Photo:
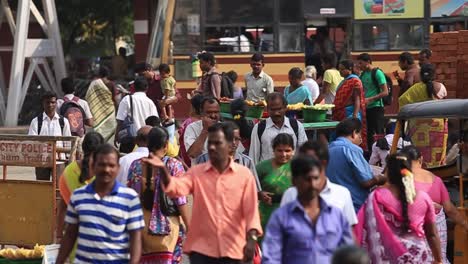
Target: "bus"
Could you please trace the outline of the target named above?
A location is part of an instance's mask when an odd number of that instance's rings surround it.
[[[177,80],[177,88],[183,93],[189,92],[197,87],[197,71],[191,67],[193,55],[200,51],[210,51],[215,54],[218,69],[223,72],[234,70],[239,76],[238,85],[244,87],[243,75],[250,71],[249,60],[253,53],[260,52],[265,55],[265,71],[274,79],[275,87],[280,90],[288,84],[288,70],[293,67],[304,67],[311,64],[320,69],[320,53],[331,51],[335,53],[338,59],[355,58],[361,53],[366,52],[372,56],[375,65],[388,74],[396,70],[401,71],[398,66],[398,55],[404,51],[409,51],[416,56],[422,48],[428,47],[430,32],[465,29],[467,25],[465,0],[442,1],[438,0],[300,0],[240,0],[236,1],[214,0],[159,0],[154,19],[147,56],[147,62],[157,65],[162,62],[169,63]],[[318,46],[319,35],[325,32],[329,44]]]

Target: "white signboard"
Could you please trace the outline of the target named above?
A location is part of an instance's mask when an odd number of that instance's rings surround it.
[[[187,16],[187,31],[189,35],[200,35],[200,16],[197,14],[191,14]]]
[[[320,8],[320,14],[323,15],[335,15],[336,13],[336,9],[334,8]]]

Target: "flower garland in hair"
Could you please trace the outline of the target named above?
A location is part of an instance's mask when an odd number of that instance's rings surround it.
[[[407,201],[411,205],[414,201],[416,195],[416,191],[414,183],[414,176],[410,170],[406,169],[402,169],[401,172],[402,177],[403,175],[402,181],[405,188],[405,192]]]

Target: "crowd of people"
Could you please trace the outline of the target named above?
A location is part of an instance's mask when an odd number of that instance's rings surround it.
[[[251,57],[250,64],[252,71],[244,76],[245,87],[230,85],[232,92],[227,90],[226,77],[235,85],[237,73],[224,74],[217,71],[215,56],[207,51],[197,54],[203,74],[191,97],[190,115],[176,128],[173,105],[181,99],[168,65],[161,64],[156,72],[150,64],[142,63],[135,67],[136,76],[128,95],[119,94],[104,67],[91,83],[84,100],[74,95],[73,78],[64,78],[61,83],[65,95],[62,100],[52,93],[46,93],[42,100],[44,111],[32,121],[29,135],[74,136],[79,138],[79,158],[67,165],[59,180],[61,200],[58,207],[57,238],[61,244],[57,264],[69,260],[73,263],[181,263],[183,252],[187,254],[192,264],[211,263],[447,263],[447,229],[445,215],[468,231],[468,223],[456,210],[441,179],[424,168],[431,165],[443,163],[433,146],[446,146],[447,125],[445,120],[434,119],[409,124],[409,141],[398,140],[398,153],[389,155],[393,139],[394,123],[384,122],[384,107],[392,94],[388,76],[380,69],[372,66],[372,57],[365,53],[358,56],[356,63],[350,60],[336,61],[334,54],[322,55],[323,78],[316,80],[317,72],[314,66],[307,66],[304,73],[299,67],[289,70],[289,83],[283,93],[275,92],[273,79],[263,71],[265,57],[258,53]],[[430,51],[422,50],[417,66],[410,53],[400,54],[399,65],[405,72],[404,78],[394,72],[400,88],[399,105],[444,98],[447,93],[444,86],[434,80],[435,68],[429,63]],[[287,105],[299,103],[308,104],[333,103],[336,107],[329,113],[331,118],[339,123],[333,131],[327,131],[316,142],[310,139],[302,121],[288,114]],[[254,121],[246,118],[247,106],[245,100],[266,103],[266,118]],[[219,100],[230,93],[232,120],[222,120]],[[50,180],[51,169],[36,168],[37,180]],[[431,133],[431,145],[418,141],[417,133]]]

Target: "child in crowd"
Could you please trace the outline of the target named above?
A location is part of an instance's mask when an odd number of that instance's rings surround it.
[[[396,122],[389,122],[385,128],[386,136],[377,140],[377,141],[373,143],[371,156],[369,162],[370,165],[377,166],[384,168],[386,167],[386,159],[389,154],[392,147]],[[403,141],[403,139],[399,137],[398,142],[397,149],[401,149],[403,146],[407,146],[412,144],[408,141]]]
[[[135,137],[128,136],[123,138],[122,139],[120,143],[119,152],[122,154],[127,154],[132,152],[135,148],[136,143],[135,141]]]
[[[172,105],[165,103],[170,99],[176,96],[176,92],[175,87],[176,81],[170,74],[170,68],[168,64],[160,64],[159,69],[160,74],[161,78],[161,88],[164,94],[163,100],[161,102],[161,112],[162,110],[161,116],[163,120],[163,123],[173,123],[174,119]]]
[[[252,120],[246,120],[247,105],[243,99],[236,99],[231,102],[231,115],[232,113],[234,123],[236,123],[240,130],[241,142],[245,149],[245,153],[249,152],[251,136],[252,131],[255,124],[254,124]]]
[[[238,74],[234,71],[230,71],[226,73],[226,74],[232,82],[233,84],[233,89],[232,93],[233,95],[233,99],[244,99],[242,88],[237,85],[236,84],[238,78]]]
[[[151,116],[147,117],[145,121],[145,125],[147,125],[153,127],[158,126],[162,126],[160,118],[156,116]]]

